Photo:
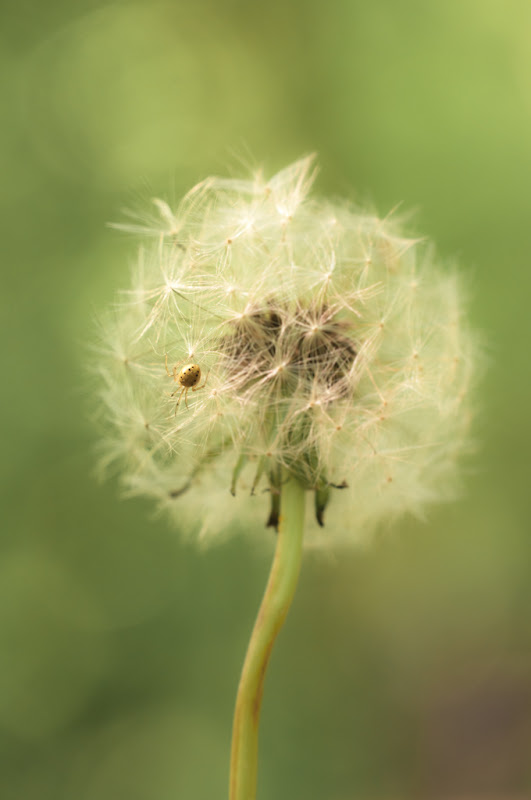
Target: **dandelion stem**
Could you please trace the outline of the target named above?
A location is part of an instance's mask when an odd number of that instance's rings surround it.
[[[285,619],[293,598],[300,569],[304,522],[305,490],[295,478],[291,477],[282,485],[279,529],[275,554],[268,582],[247,650],[237,694],[233,726],[229,800],[255,800],[256,794],[259,719],[265,674],[272,648]]]

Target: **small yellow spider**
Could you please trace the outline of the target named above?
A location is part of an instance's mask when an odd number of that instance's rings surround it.
[[[168,358],[166,353],[165,360],[165,365],[166,371],[169,377],[173,377],[173,380],[180,385],[181,389],[179,397],[177,401],[174,414],[176,415],[182,396],[184,395],[186,407],[189,408],[187,401],[187,396],[190,388],[194,392],[205,387],[208,377],[208,373],[203,384],[198,386],[201,376],[201,370],[199,365],[191,363],[186,365],[179,371],[175,365],[171,374],[168,368]],[[170,396],[173,396],[180,390],[176,389]]]

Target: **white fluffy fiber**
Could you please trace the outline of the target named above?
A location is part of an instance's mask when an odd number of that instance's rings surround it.
[[[208,179],[190,191],[176,210],[158,200],[148,221],[127,227],[146,235],[131,286],[104,320],[97,361],[105,431],[103,464],[116,463],[128,492],[154,497],[159,507],[169,512],[183,533],[206,541],[238,531],[261,532],[269,514],[271,478],[281,466],[308,486],[307,544],[329,546],[361,542],[380,524],[454,494],[457,458],[467,445],[471,410],[469,392],[474,371],[476,345],[463,316],[461,287],[455,273],[438,265],[432,249],[423,241],[405,237],[397,223],[309,195],[314,175],[312,158],[304,158],[267,181],[259,173],[249,180]],[[165,372],[166,354],[170,367],[199,364],[205,386],[183,398],[175,414],[180,388]],[[313,516],[313,489],[345,484],[345,489],[330,488],[322,529]]]

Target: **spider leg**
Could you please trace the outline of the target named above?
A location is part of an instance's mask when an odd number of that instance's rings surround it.
[[[176,415],[182,396],[185,391],[186,387],[183,387],[180,394],[175,407],[174,416]],[[171,394],[173,395],[177,392],[175,392]]]
[[[189,410],[188,402],[187,401],[187,397],[189,389],[189,387],[185,387],[183,388],[184,394],[185,404],[187,409]]]
[[[171,374],[168,368],[168,357],[166,352],[165,357],[165,367],[168,377],[173,377],[174,382],[178,382],[178,374],[177,365],[174,365]]]

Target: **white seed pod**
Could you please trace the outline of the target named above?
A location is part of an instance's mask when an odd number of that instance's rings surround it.
[[[148,223],[131,228],[154,236],[142,250],[132,285],[104,324],[97,365],[102,381],[100,395],[106,420],[104,464],[116,462],[129,493],[150,496],[174,518],[182,532],[203,539],[277,524],[281,484],[290,475],[302,482],[315,509],[305,537],[309,546],[362,542],[380,524],[409,512],[420,514],[428,503],[450,498],[456,490],[456,460],[467,446],[471,411],[470,390],[475,375],[476,343],[464,319],[462,289],[455,273],[437,266],[433,249],[424,241],[403,236],[399,223],[308,196],[314,176],[313,158],[304,158],[267,181],[259,174],[249,181],[210,178],[190,191],[175,212],[164,201],[154,201],[161,225],[150,214]],[[175,389],[184,387],[186,402],[176,407]],[[181,368],[197,370],[185,379]]]

